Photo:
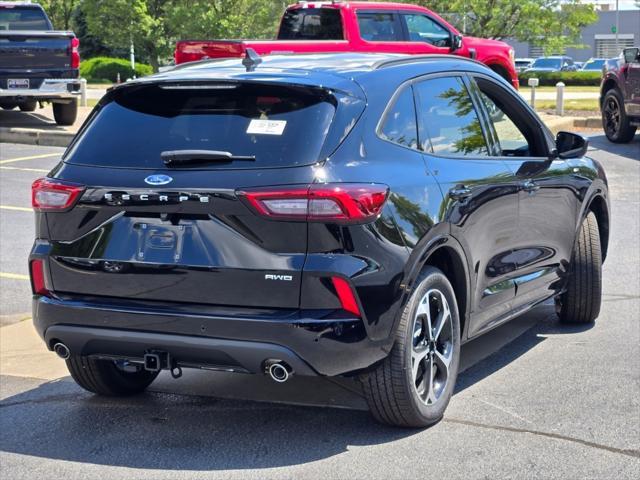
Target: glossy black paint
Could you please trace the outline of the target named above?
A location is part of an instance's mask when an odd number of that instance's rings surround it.
[[[597,214],[606,251],[609,211],[606,179],[602,167],[588,157],[560,159],[554,151],[555,138],[504,80],[476,62],[445,56],[400,59],[383,55],[317,55],[306,57],[269,57],[251,74],[236,61],[201,63],[139,82],[249,81],[324,85],[367,101],[365,111],[348,126],[350,130],[337,149],[311,166],[252,170],[171,169],[172,185],[153,188],[143,182],[149,171],[99,168],[62,162],[49,176],[89,186],[76,207],[65,213],[37,213],[37,239],[31,258],[44,258],[52,298],[34,296],[34,322],[43,339],[51,325],[86,326],[116,330],[126,337],[129,331],[268,343],[286,348],[320,375],[339,375],[364,369],[385,357],[392,348],[394,328],[414,282],[425,263],[443,268],[455,287],[463,325],[463,341],[478,335],[562,291],[577,229],[590,208]],[[402,90],[418,91],[419,83],[442,75],[461,78],[477,116],[476,139],[487,142],[487,155],[440,156],[428,150],[398,145],[379,136],[381,120]],[[260,186],[307,185],[316,182],[386,183],[392,191],[381,215],[375,222],[363,225],[274,221],[258,216],[236,197],[236,189]],[[482,77],[510,101],[536,138],[535,157],[501,156],[490,113],[480,100],[475,81]],[[337,275],[352,283],[363,315],[361,319],[343,310],[330,279]],[[264,273],[291,275],[291,282],[268,282]],[[425,122],[416,111],[415,129]],[[140,342],[139,351],[154,346]]]

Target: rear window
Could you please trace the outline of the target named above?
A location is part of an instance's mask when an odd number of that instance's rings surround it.
[[[259,84],[227,84],[214,85],[171,85],[131,86],[112,92],[112,100],[101,108],[73,146],[65,158],[68,163],[111,167],[156,169],[167,168],[161,158],[162,151],[189,150],[211,150],[227,152],[240,157],[255,156],[255,161],[214,162],[200,163],[188,167],[214,169],[263,168],[305,165],[315,163],[337,146],[342,139],[330,133],[340,129],[343,136],[348,130],[345,125],[353,124],[354,117],[347,113],[336,120],[338,104],[354,104],[342,101],[341,96],[316,88],[281,86]]]
[[[283,40],[344,40],[344,35],[340,10],[333,8],[310,8],[308,9],[295,9],[287,10],[283,17],[278,35],[278,39]]]
[[[37,30],[44,31],[52,29],[43,10],[36,7],[20,7],[0,6],[0,31],[7,30]]]

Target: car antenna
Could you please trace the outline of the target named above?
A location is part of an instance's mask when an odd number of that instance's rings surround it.
[[[245,56],[242,61],[243,66],[245,66],[247,72],[251,72],[255,70],[255,69],[263,60],[256,52],[253,48],[246,48]]]

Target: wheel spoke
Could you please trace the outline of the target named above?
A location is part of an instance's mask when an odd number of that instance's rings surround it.
[[[423,348],[417,349],[416,348],[412,349],[412,353],[411,357],[412,363],[412,376],[414,383],[417,379],[419,368],[422,363],[423,363],[429,352],[428,346]]]
[[[428,387],[427,394],[426,398],[427,402],[432,404],[436,402],[437,398],[435,394],[434,384],[434,380],[436,373],[436,367],[434,363],[433,358],[430,358],[426,374],[428,378]]]
[[[433,340],[437,341],[439,339],[444,327],[451,319],[451,313],[446,299],[443,296],[441,299],[441,307],[442,309],[438,317],[438,319],[433,336]]]
[[[446,380],[448,380],[449,374],[449,368],[452,358],[452,348],[448,345],[444,352],[441,352],[436,349],[435,354],[435,361],[437,365],[440,370],[444,375]]]

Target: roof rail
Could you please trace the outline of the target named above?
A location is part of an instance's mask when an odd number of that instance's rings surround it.
[[[372,70],[376,70],[392,66],[394,66],[415,63],[426,60],[449,59],[453,59],[471,62],[482,65],[485,65],[477,60],[450,54],[425,54],[423,55],[408,55],[397,58],[387,59],[381,60],[372,65]]]

